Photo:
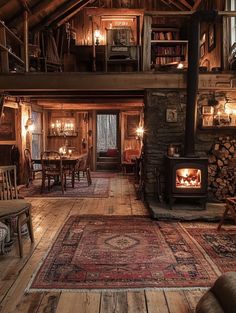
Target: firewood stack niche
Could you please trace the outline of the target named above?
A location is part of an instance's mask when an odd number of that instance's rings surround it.
[[[222,136],[217,139],[210,150],[209,154],[208,163],[209,161],[208,170],[208,175],[209,197],[221,201],[228,197],[234,196],[236,191],[236,140],[228,136],[224,137]]]

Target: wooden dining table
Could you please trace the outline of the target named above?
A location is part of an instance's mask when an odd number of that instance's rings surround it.
[[[57,165],[59,166],[60,161],[62,160],[62,163],[63,167],[67,168],[71,171],[72,177],[71,175],[72,181],[72,188],[74,188],[75,179],[75,175],[76,165],[80,166],[79,165],[79,163],[83,161],[86,158],[87,154],[85,154],[87,153],[73,156],[62,156],[61,160],[60,159],[61,158],[54,158],[50,159],[50,163],[52,164],[53,162],[57,167]],[[42,163],[41,159],[33,159],[31,160],[35,163],[33,164],[42,164]]]

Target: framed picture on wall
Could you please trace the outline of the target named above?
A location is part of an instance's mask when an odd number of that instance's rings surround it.
[[[1,118],[0,129],[0,141],[12,141],[16,140],[15,125],[15,111],[13,108],[5,107],[4,106],[3,113]]]
[[[215,36],[216,38],[215,24],[209,24],[208,31],[208,52],[212,51],[215,48],[216,44],[216,40]]]
[[[166,122],[171,122],[169,123],[173,122],[177,122],[177,109],[166,109]]]
[[[136,131],[139,125],[140,120],[140,116],[138,115],[131,114],[127,114],[125,117],[125,138],[128,139],[136,138]]]

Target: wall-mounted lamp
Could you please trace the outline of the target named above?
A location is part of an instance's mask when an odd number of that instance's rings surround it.
[[[33,131],[34,129],[34,123],[32,118],[30,117],[29,117],[26,122],[25,127],[26,131]]]
[[[139,126],[136,130],[136,134],[138,138],[138,139],[142,139],[143,137],[144,132],[144,128],[141,126]]]
[[[101,36],[100,30],[95,30],[94,34],[95,40],[95,44],[98,45],[100,44]]]

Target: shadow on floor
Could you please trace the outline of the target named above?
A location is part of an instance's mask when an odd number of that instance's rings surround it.
[[[225,203],[207,203],[205,210],[201,204],[192,202],[179,201],[173,204],[172,209],[170,209],[166,203],[161,203],[153,199],[147,199],[147,203],[151,213],[152,217],[159,220],[169,220],[190,221],[197,220],[201,221],[218,222],[221,218],[225,209]]]

